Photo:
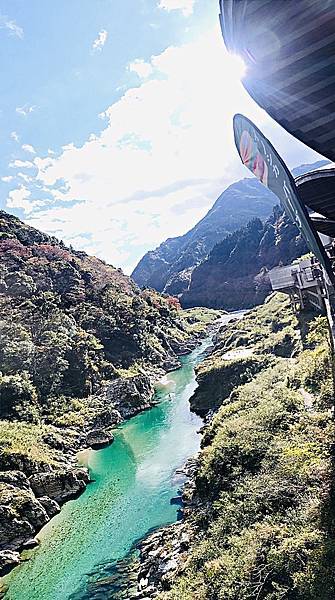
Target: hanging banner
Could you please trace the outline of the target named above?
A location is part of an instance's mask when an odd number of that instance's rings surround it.
[[[335,286],[335,280],[330,261],[326,253],[316,230],[300,197],[292,175],[282,159],[269,141],[255,125],[247,118],[238,113],[234,118],[234,131],[235,143],[243,164],[266,186],[279,198],[286,212],[299,229],[310,249],[323,267],[331,283]]]

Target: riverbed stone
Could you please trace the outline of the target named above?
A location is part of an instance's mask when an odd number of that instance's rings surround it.
[[[20,563],[20,556],[18,552],[10,550],[2,550],[0,553],[0,576],[3,576],[7,574],[16,566]]]
[[[34,548],[40,544],[36,538],[30,538],[22,544],[22,548],[25,549],[30,549]]]

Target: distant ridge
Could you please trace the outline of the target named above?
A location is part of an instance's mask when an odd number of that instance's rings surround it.
[[[177,275],[182,274],[179,289],[173,293],[181,293],[187,286],[192,269],[206,257],[214,245],[239,228],[256,216],[263,220],[269,216],[277,200],[274,194],[262,186],[256,179],[246,178],[231,185],[221,194],[207,214],[192,229],[182,236],[168,239],[161,244],[158,248],[145,254],[132,273],[132,277],[138,285],[151,287],[159,291],[165,291],[171,286]]]
[[[263,221],[269,218],[278,200],[276,196],[254,178],[245,178],[231,185],[221,194],[207,214],[190,230],[182,236],[168,239],[157,248],[145,254],[133,271],[132,277],[139,286],[153,288],[159,291],[179,296],[183,302],[183,297],[192,286],[193,272],[209,255],[214,246],[245,225],[255,217]],[[311,164],[304,164],[292,170],[296,176],[325,165],[330,161],[322,160]]]

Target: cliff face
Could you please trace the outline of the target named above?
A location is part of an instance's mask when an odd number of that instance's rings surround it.
[[[235,232],[216,245],[203,262],[193,270],[188,290],[182,294],[181,299],[183,307],[197,306],[221,307],[229,310],[247,308],[262,303],[270,290],[270,286],[267,270],[281,263],[287,264],[308,251],[307,246],[296,228],[279,207],[275,207],[271,218],[263,225],[259,219],[254,219],[245,227]]]
[[[138,285],[151,287],[158,290],[174,294],[180,293],[187,287],[192,269],[204,259],[215,244],[234,231],[247,223],[253,217],[264,219],[268,217],[277,200],[275,196],[255,179],[243,179],[227,188],[219,197],[207,215],[192,229],[184,235],[177,238],[171,238],[162,243],[156,250],[148,252],[141,260],[132,273],[132,277]]]

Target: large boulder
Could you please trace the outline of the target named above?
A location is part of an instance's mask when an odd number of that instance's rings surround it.
[[[144,375],[135,375],[135,376],[117,379],[105,385],[102,389],[99,395],[99,399],[103,400],[104,404],[113,406],[116,409],[123,419],[129,418],[141,411],[151,407],[154,394],[154,389],[148,376]]]
[[[107,446],[111,444],[114,440],[114,436],[109,432],[105,430],[101,429],[95,429],[90,431],[87,435],[86,440],[87,446],[89,446],[93,449],[99,449]]]
[[[9,548],[15,550],[20,549],[24,542],[33,537],[36,531],[49,521],[49,517],[42,504],[38,501],[30,487],[19,487],[15,485],[15,475],[13,475],[12,483],[0,482],[0,550]],[[23,482],[19,481],[20,486]]]
[[[4,551],[0,551],[0,576],[3,576],[9,573],[11,569],[18,565],[20,561],[20,557],[18,552],[10,550],[2,550]]]
[[[90,423],[94,429],[99,429],[107,427],[112,427],[118,425],[123,420],[120,412],[112,408],[108,407],[105,407],[100,410],[97,409]]]
[[[55,471],[48,473],[39,473],[35,474],[30,477],[30,484],[33,491],[37,497],[42,497],[47,496],[59,503],[62,503],[72,498],[76,497],[83,491],[90,480],[87,468],[70,468],[72,469],[67,469]]]

